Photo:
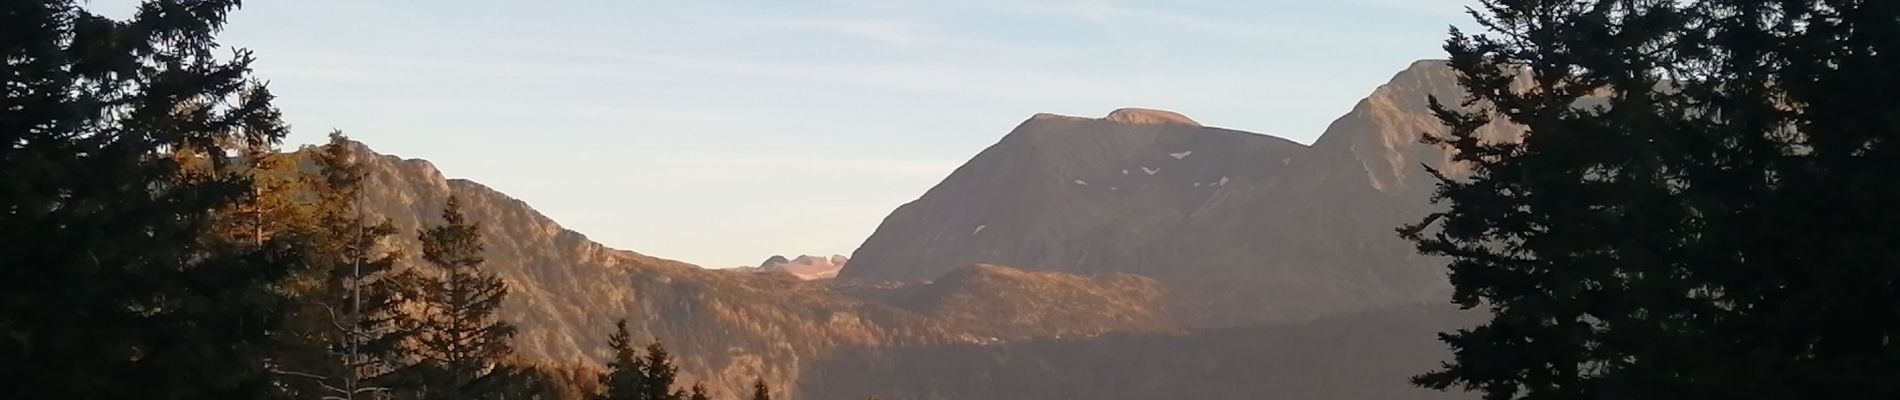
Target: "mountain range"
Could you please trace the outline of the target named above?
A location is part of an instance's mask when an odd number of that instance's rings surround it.
[[[912,202],[899,206],[851,256],[773,258],[757,267],[717,270],[601,245],[537,212],[527,204],[471,180],[448,179],[429,162],[376,153],[360,143],[356,148],[370,173],[366,206],[409,233],[429,222],[449,195],[457,196],[485,237],[487,265],[511,286],[500,316],[521,327],[515,342],[521,356],[560,362],[599,362],[613,320],[626,317],[637,338],[661,340],[678,357],[684,382],[706,382],[717,399],[736,397],[760,377],[792,399],[1051,399],[1462,398],[1410,387],[1404,380],[1446,356],[1432,334],[1477,320],[1443,302],[1448,289],[1439,261],[1417,255],[1392,230],[1431,211],[1428,166],[1455,172],[1443,150],[1418,143],[1419,135],[1443,130],[1425,107],[1427,95],[1456,98],[1459,87],[1442,62],[1420,61],[1400,72],[1332,124],[1311,146],[1250,132],[1202,126],[1182,114],[1150,109],[1117,109],[1101,119],[1035,114]],[[1491,127],[1499,138],[1514,137],[1511,127]]]
[[[1392,229],[1425,216],[1433,182],[1424,167],[1453,170],[1444,151],[1418,142],[1421,134],[1443,131],[1426,107],[1426,97],[1456,98],[1458,85],[1440,62],[1414,63],[1337,120],[1310,146],[1267,135],[1203,126],[1180,114],[1144,109],[1119,109],[1100,119],[1041,114],[1030,118],[916,200],[895,209],[853,255],[853,263],[840,273],[841,279],[924,279],[973,262],[997,263],[1033,269],[1077,273],[1130,273],[1153,277],[1182,293],[1177,312],[1195,326],[1212,327],[1297,321],[1325,315],[1444,297],[1448,287],[1437,264],[1420,258]]]

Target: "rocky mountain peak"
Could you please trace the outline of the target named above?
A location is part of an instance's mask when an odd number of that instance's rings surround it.
[[[1454,102],[1461,94],[1454,74],[1443,61],[1425,60],[1410,64],[1336,120],[1311,147],[1261,134],[1201,126],[1181,114],[1158,110],[1122,109],[1100,119],[1039,115],[1024,123],[917,199],[895,210],[858,249],[841,277],[850,280],[928,279],[974,263],[1008,265],[1026,270],[1092,274],[1119,272],[1153,277],[1176,291],[1186,321],[1201,327],[1301,320],[1321,315],[1380,307],[1430,298],[1445,286],[1442,273],[1417,258],[1411,246],[1391,233],[1393,228],[1430,212],[1429,192],[1434,182],[1420,165],[1447,166],[1446,151],[1420,142],[1420,136],[1445,130],[1426,106],[1429,95]]]
[[[848,258],[842,255],[823,256],[803,255],[789,259],[782,255],[774,255],[761,264],[757,270],[761,272],[784,272],[804,280],[812,280],[833,278],[848,263]]]
[[[1418,166],[1422,164],[1455,175],[1461,173],[1462,167],[1450,162],[1450,153],[1436,146],[1420,143],[1421,136],[1445,133],[1445,127],[1429,110],[1429,100],[1435,98],[1447,106],[1459,107],[1465,95],[1457,80],[1457,74],[1442,60],[1421,60],[1413,63],[1355,104],[1349,113],[1335,120],[1312,146],[1342,163],[1338,167],[1353,168],[1352,164],[1365,173],[1365,183],[1375,190],[1391,193],[1421,193],[1430,189],[1435,182]],[[1481,128],[1481,135],[1494,140],[1514,140],[1522,134],[1522,128],[1499,122]]]
[[[774,255],[769,258],[760,264],[758,268],[763,269],[767,269],[791,262],[789,259],[782,255]]]
[[[1130,107],[1132,108],[1121,108],[1113,111],[1104,118],[1109,121],[1130,124],[1156,125],[1163,124],[1174,124],[1201,127],[1202,125],[1187,116],[1175,112],[1162,110]]]

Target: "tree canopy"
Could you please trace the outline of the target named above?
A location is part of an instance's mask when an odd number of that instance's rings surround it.
[[[1450,148],[1469,174],[1442,172],[1437,197],[1447,208],[1402,231],[1425,253],[1449,258],[1455,303],[1492,310],[1489,322],[1442,336],[1456,354],[1442,369],[1415,378],[1424,387],[1473,389],[1489,399],[1601,399],[1888,398],[1900,396],[1900,349],[1892,339],[1900,330],[1900,199],[1900,53],[1900,3],[1882,0],[1739,1],[1735,0],[1486,0],[1472,12],[1484,32],[1472,35],[1454,29],[1445,49],[1469,96],[1456,104],[1432,103],[1451,133],[1427,140]],[[1521,141],[1485,138],[1478,129],[1496,120],[1527,127]]]
[[[484,247],[479,223],[472,221],[462,212],[459,198],[449,197],[441,213],[442,223],[419,232],[423,259],[435,268],[423,272],[416,294],[420,309],[411,313],[409,325],[415,330],[410,349],[419,359],[413,370],[414,381],[424,392],[484,398],[480,385],[513,350],[510,341],[517,329],[494,315],[507,295],[507,285],[495,273],[482,269]]]
[[[270,377],[261,359],[288,300],[269,285],[294,268],[299,259],[289,244],[280,240],[229,241],[211,234],[220,219],[213,212],[236,207],[255,189],[250,176],[236,172],[247,149],[273,147],[287,131],[265,85],[252,77],[249,51],[220,49],[214,38],[238,1],[148,1],[125,21],[93,15],[71,0],[25,0],[0,3],[0,92],[0,253],[7,255],[0,268],[0,372],[10,383],[0,389],[6,398],[135,398],[158,399],[253,398],[270,391]]]
[[[691,391],[674,389],[678,371],[670,355],[660,343],[654,342],[646,346],[644,356],[635,346],[625,320],[621,319],[616,322],[616,330],[608,335],[611,358],[607,364],[608,370],[600,374],[598,379],[602,386],[602,392],[595,398],[599,400],[688,400],[708,397],[703,385],[693,385]]]

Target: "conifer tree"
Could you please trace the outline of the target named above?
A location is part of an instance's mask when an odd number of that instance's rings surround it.
[[[616,330],[609,335],[608,340],[612,358],[607,364],[608,370],[601,373],[599,379],[604,391],[596,399],[601,400],[636,400],[643,399],[642,387],[645,380],[645,365],[633,343],[624,318],[616,321]]]
[[[706,395],[703,385],[693,385],[691,392],[684,389],[675,390],[674,385],[677,379],[678,368],[674,366],[670,355],[659,342],[648,344],[643,354],[633,346],[633,341],[624,318],[616,321],[615,331],[608,336],[609,348],[613,353],[612,358],[608,363],[608,370],[600,374],[599,381],[603,388],[597,400],[684,400]]]
[[[1711,399],[1900,398],[1900,340],[1900,225],[1900,59],[1900,3],[1889,0],[1689,1],[1486,0],[1473,14],[1487,33],[1470,35],[1454,30],[1446,46],[1460,82],[1470,93],[1462,108],[1432,103],[1451,133],[1429,140],[1450,148],[1470,175],[1442,176],[1437,195],[1448,208],[1402,230],[1425,253],[1449,258],[1455,303],[1489,309],[1493,317],[1482,325],[1442,335],[1455,352],[1443,368],[1414,379],[1428,388],[1474,390],[1488,399]],[[1478,129],[1495,119],[1527,127],[1522,141],[1487,140]]]
[[[462,213],[459,199],[450,196],[442,212],[442,224],[426,229],[419,234],[424,259],[434,267],[434,271],[424,272],[418,290],[420,314],[410,319],[409,326],[415,330],[410,349],[421,360],[411,374],[423,396],[438,398],[487,398],[489,394],[475,391],[477,383],[489,375],[495,366],[513,351],[510,342],[516,328],[493,315],[507,295],[507,286],[497,275],[482,269],[484,248],[478,224]]]
[[[596,398],[599,392],[595,372],[576,366],[561,366],[515,357],[498,366],[488,379],[479,384],[481,393],[500,400],[588,400]]]
[[[706,387],[703,383],[695,383],[691,388],[690,395],[687,400],[710,400],[710,396]]]
[[[242,245],[263,246],[269,240],[282,236],[292,236],[283,241],[306,246],[314,218],[309,202],[302,199],[317,184],[312,174],[302,169],[295,154],[280,152],[272,145],[232,142],[228,146],[237,150],[238,157],[227,168],[214,168],[206,162],[195,166],[209,173],[231,174],[250,182],[246,195],[236,203],[219,212],[219,227],[212,233],[214,237]]]
[[[761,379],[756,379],[754,385],[753,384],[754,390],[750,400],[771,400],[772,396],[771,395],[769,386]]]
[[[325,237],[342,244],[323,253],[331,258],[319,260],[317,264],[328,267],[325,289],[327,301],[319,303],[329,315],[344,316],[333,320],[332,325],[344,327],[342,336],[330,342],[350,358],[355,379],[372,380],[400,366],[413,357],[401,344],[416,334],[413,328],[402,328],[402,308],[421,287],[421,276],[413,269],[397,270],[397,262],[402,256],[402,251],[384,248],[383,242],[393,239],[397,231],[392,221],[385,219],[371,223],[364,210],[363,195],[367,174],[353,142],[339,132],[333,132],[328,143],[313,157],[323,179],[318,193],[319,215]]]
[[[357,159],[354,144],[339,132],[331,132],[329,143],[310,152],[319,177],[310,191],[314,193],[316,226],[306,242],[312,267],[302,273],[316,281],[313,286],[296,292],[301,304],[287,329],[299,347],[286,357],[278,372],[290,378],[287,386],[301,394],[297,397],[355,399],[364,394],[390,391],[395,383],[390,375],[410,363],[414,357],[401,344],[414,334],[415,327],[402,327],[402,308],[421,280],[413,270],[396,270],[396,263],[402,254],[381,244],[398,232],[389,220],[371,224],[363,211],[362,192],[367,172]]]
[[[252,77],[248,50],[219,50],[215,39],[238,0],[145,1],[128,20],[115,20],[90,13],[72,0],[0,1],[0,146],[0,306],[0,397],[20,399],[147,399],[256,398],[273,391],[262,355],[288,301],[271,287],[299,260],[286,243],[267,241],[237,246],[210,237],[219,220],[214,212],[238,205],[255,186],[245,174],[233,173],[239,149],[275,146],[287,131],[265,86]]]
[[[677,377],[678,367],[673,365],[670,355],[660,343],[656,341],[647,346],[645,355],[640,364],[642,372],[642,377],[639,387],[642,400],[680,400],[686,398],[686,392],[682,390],[674,390],[673,387]]]

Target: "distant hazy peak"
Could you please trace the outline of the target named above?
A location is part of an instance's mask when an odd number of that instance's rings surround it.
[[[1175,112],[1162,110],[1139,108],[1122,108],[1113,111],[1104,118],[1109,121],[1131,124],[1157,125],[1166,124],[1177,124],[1198,127],[1203,126],[1186,116]]]
[[[839,255],[827,256],[801,255],[791,261],[793,262],[804,264],[835,263]]]
[[[767,272],[782,271],[793,275],[805,280],[822,279],[828,279],[834,277],[850,259],[842,255],[823,256],[803,255],[789,259],[782,255],[774,255],[761,264],[757,270]]]
[[[770,268],[781,264],[790,263],[789,259],[782,255],[774,255],[769,258],[760,264],[758,268]]]

